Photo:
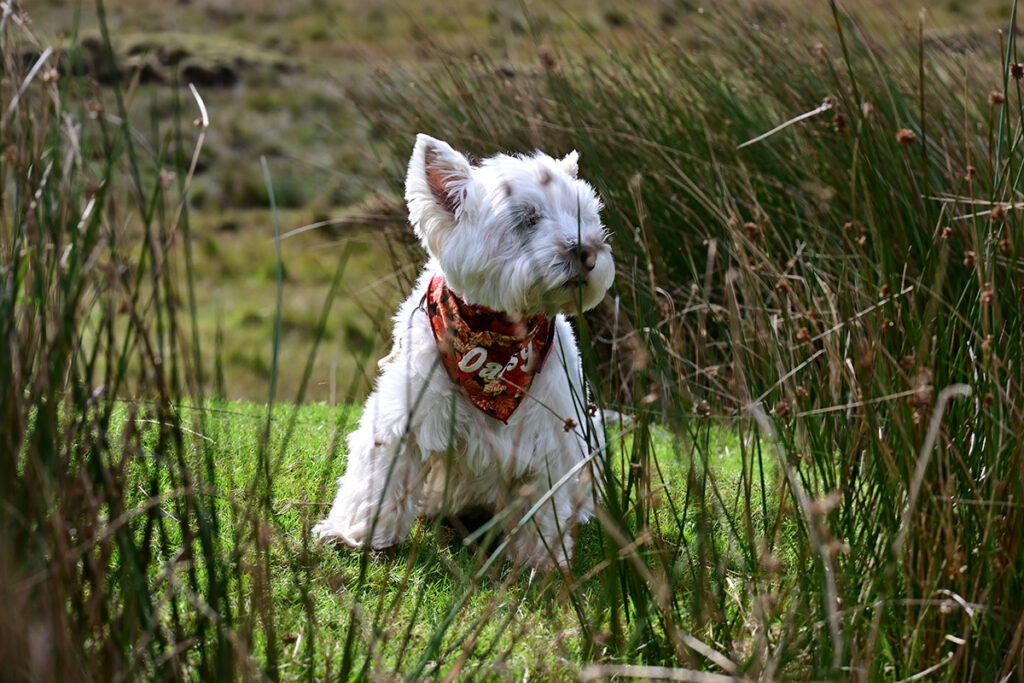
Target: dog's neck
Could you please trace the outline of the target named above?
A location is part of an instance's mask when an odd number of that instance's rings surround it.
[[[536,374],[541,370],[552,345],[555,326],[548,316],[541,314],[526,318],[508,315],[491,309],[466,303],[449,288],[439,274],[430,281],[425,300],[427,314],[443,364],[450,378],[470,401],[486,414],[505,422],[522,401]]]
[[[442,279],[442,283],[451,297],[459,316],[473,332],[492,332],[517,338],[524,337],[537,322],[548,317],[544,314],[532,315],[521,313],[509,313],[489,308],[485,306],[471,303],[448,286],[446,281]]]

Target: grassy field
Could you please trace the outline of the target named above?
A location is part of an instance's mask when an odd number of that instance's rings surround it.
[[[603,555],[597,522],[582,529],[571,577],[557,583],[499,563],[483,571],[493,543],[463,545],[455,522],[425,521],[413,531],[409,549],[368,556],[321,546],[310,539],[310,527],[320,520],[334,491],[340,440],[358,417],[358,409],[320,404],[277,407],[270,415],[261,403],[215,401],[199,411],[179,406],[178,413],[185,424],[202,424],[203,432],[177,465],[160,461],[159,431],[141,419],[139,441],[155,457],[132,460],[126,468],[126,513],[120,519],[138,539],[146,536],[147,511],[154,503],[146,487],[153,484],[166,493],[157,502],[161,516],[169,521],[189,513],[183,500],[175,494],[188,471],[202,471],[205,457],[216,462],[216,475],[210,483],[223,493],[212,510],[225,526],[224,547],[240,559],[248,555],[255,540],[227,532],[253,523],[266,527],[257,533],[273,534],[265,567],[249,571],[267,571],[266,602],[248,615],[239,603],[235,620],[253,619],[255,631],[245,648],[255,662],[268,658],[268,637],[276,640],[279,673],[284,679],[324,678],[343,670],[352,654],[345,634],[357,633],[356,669],[382,674],[389,671],[414,677],[458,677],[571,678],[583,653],[580,629],[599,626],[580,622],[576,610],[595,615],[609,609],[598,578]],[[661,495],[684,500],[686,472],[691,460],[703,459],[720,480],[734,488],[739,478],[739,442],[728,429],[714,428],[685,451],[672,449],[666,434],[656,438],[666,486]],[[250,486],[261,478],[255,453],[266,450],[271,469],[270,508],[253,516],[261,494]],[[696,513],[688,526],[666,511],[658,517],[659,532],[667,538],[692,538]],[[132,424],[132,414],[145,411],[145,406],[125,404],[113,411],[112,424]],[[629,452],[632,436],[628,428],[617,433],[615,460]],[[175,592],[175,579],[167,575],[151,585],[156,596]],[[168,528],[167,548],[179,548],[182,537]],[[118,430],[109,435],[113,444],[130,442],[131,437]],[[145,661],[132,661],[130,669],[140,675],[147,670]],[[736,508],[736,500],[722,503]]]
[[[321,0],[292,3],[68,3],[52,0],[22,10],[0,4],[0,339],[0,667],[16,680],[339,679],[1012,680],[1024,673],[1024,465],[1022,188],[1024,128],[1015,3],[1003,3],[832,3],[574,3],[553,6],[382,6]],[[406,544],[383,554],[339,552],[311,543],[309,529],[323,512],[345,460],[344,441],[388,341],[388,315],[423,259],[405,224],[400,189],[413,135],[428,131],[479,157],[498,151],[580,150],[582,174],[601,191],[616,253],[618,278],[606,301],[577,324],[595,399],[625,419],[611,430],[599,518],[584,528],[572,570],[548,577],[489,561],[494,546],[464,547],[448,524],[424,521]]]

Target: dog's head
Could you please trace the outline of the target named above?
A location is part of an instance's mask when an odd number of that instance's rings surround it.
[[[577,177],[578,154],[574,151],[559,160],[539,152],[531,156],[494,156],[475,166],[445,142],[419,134],[409,165],[405,194],[411,223],[428,252],[439,261],[449,287],[469,302],[506,313],[530,314],[588,310],[599,302],[611,284],[615,266],[600,218],[601,203],[591,185]]]

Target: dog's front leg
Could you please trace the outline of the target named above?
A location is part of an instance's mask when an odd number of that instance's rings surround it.
[[[511,539],[506,555],[513,561],[547,571],[555,568],[568,569],[572,557],[577,516],[576,505],[569,487],[563,486],[553,492],[549,491],[551,483],[549,479],[538,477],[535,481],[527,484],[527,489],[532,489],[526,497],[528,519],[521,522]]]
[[[368,547],[379,549],[402,543],[419,513],[424,463],[410,436],[386,435],[375,429],[372,420],[364,420],[348,439],[349,457],[346,473],[339,479],[339,487],[328,517],[314,528],[314,532],[321,540],[339,542],[355,548]]]

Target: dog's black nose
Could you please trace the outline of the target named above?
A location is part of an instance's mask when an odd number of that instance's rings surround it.
[[[588,273],[592,271],[596,265],[597,255],[597,249],[583,245],[574,245],[573,250],[577,257],[584,271]]]

